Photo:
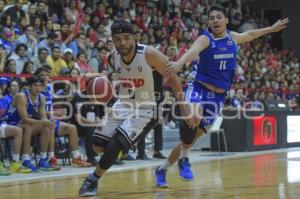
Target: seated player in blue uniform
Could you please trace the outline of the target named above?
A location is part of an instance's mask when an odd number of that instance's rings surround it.
[[[8,174],[11,172],[18,173],[30,173],[31,169],[26,168],[22,167],[22,163],[20,161],[20,155],[22,144],[22,135],[23,133],[22,128],[8,124],[7,123],[4,116],[5,116],[6,111],[11,103],[13,98],[13,95],[17,94],[18,90],[18,85],[17,81],[13,80],[13,81],[8,82],[6,89],[3,96],[2,95],[2,90],[0,89],[1,93],[0,102],[0,139],[3,138],[13,138],[13,148],[12,161],[10,167],[10,171]],[[2,175],[4,171],[1,171],[1,164],[0,166],[0,175]]]
[[[87,162],[81,158],[84,157],[80,154],[78,144],[78,135],[76,126],[56,119],[55,122],[56,126],[53,133],[51,133],[49,147],[49,152],[48,156],[50,165],[54,170],[58,170],[59,168],[57,165],[57,161],[54,155],[54,150],[55,144],[54,140],[55,136],[68,136],[69,141],[71,150],[72,150],[72,157],[73,155],[72,164],[73,166],[82,167],[87,167],[92,166],[92,164]],[[37,70],[35,74],[42,80],[42,89],[41,93],[45,96],[46,106],[46,111],[48,118],[52,119],[53,109],[53,95],[54,93],[52,83],[51,85],[49,77],[51,73],[46,65]],[[57,113],[57,115],[64,115],[64,113]]]
[[[30,150],[31,136],[40,134],[40,152],[41,158],[38,166],[43,170],[52,170],[48,163],[47,158],[47,152],[49,144],[49,138],[51,129],[55,128],[55,123],[47,119],[45,109],[45,100],[44,96],[40,93],[41,87],[41,80],[34,76],[28,79],[29,89],[17,94],[14,98],[7,111],[5,115],[7,119],[7,123],[15,126],[20,125],[26,126],[26,134],[23,138],[23,166],[31,169],[33,172],[38,171],[38,168],[31,163],[30,155]]]
[[[180,71],[184,64],[193,61],[194,73],[195,75],[193,81],[190,82],[185,92],[185,101],[189,106],[190,114],[194,122],[194,126],[188,126],[183,121],[180,125],[180,133],[181,141],[173,150],[166,161],[155,169],[157,187],[168,187],[166,179],[167,169],[173,165],[178,160],[179,175],[184,180],[188,181],[193,180],[193,174],[191,170],[191,165],[189,161],[188,154],[190,148],[200,136],[204,134],[214,121],[215,117],[218,116],[221,107],[224,102],[226,93],[230,88],[234,77],[238,52],[237,44],[250,41],[267,34],[280,31],[285,28],[289,20],[285,19],[278,21],[270,27],[248,31],[243,33],[239,33],[227,30],[228,19],[226,15],[226,8],[217,5],[211,7],[208,16],[209,28],[204,31],[202,35],[198,37],[189,50],[176,62],[170,62],[164,76],[169,77],[174,75]]]

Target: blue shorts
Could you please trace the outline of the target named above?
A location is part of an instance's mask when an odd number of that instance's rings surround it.
[[[189,82],[187,87],[185,90],[185,102],[192,103],[200,103],[203,109],[203,118],[200,123],[199,127],[206,132],[208,128],[212,125],[216,117],[219,115],[220,109],[223,105],[225,100],[226,94],[227,93],[217,93],[208,89],[200,83],[196,81],[192,81],[190,82]]]
[[[60,120],[55,120],[55,124],[56,126],[54,132],[56,137],[57,135],[58,137],[58,134],[60,126]]]

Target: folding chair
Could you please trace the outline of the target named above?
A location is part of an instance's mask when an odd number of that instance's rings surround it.
[[[223,118],[221,116],[217,116],[215,120],[211,127],[207,130],[207,133],[215,133],[217,134],[217,138],[218,150],[220,154],[221,152],[221,146],[220,139],[220,135],[221,133],[223,138],[225,151],[228,152],[227,143],[226,141],[225,130],[221,128],[222,122],[223,122]]]
[[[70,150],[71,152],[69,145],[69,141],[66,136],[56,136],[55,139],[55,155],[57,158],[62,160],[62,162],[63,166],[68,165],[71,165],[71,155]],[[68,164],[67,163],[68,161]]]

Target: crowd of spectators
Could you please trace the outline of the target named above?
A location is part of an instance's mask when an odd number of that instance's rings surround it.
[[[207,11],[212,4],[219,2],[214,0],[177,0],[149,1],[109,0],[105,1],[95,0],[78,1],[74,0],[57,1],[53,0],[28,1],[24,0],[10,1],[0,0],[1,33],[0,46],[0,73],[27,74],[33,74],[35,70],[43,65],[51,65],[53,76],[73,76],[87,76],[93,73],[107,74],[112,72],[111,61],[111,53],[114,49],[110,33],[110,26],[115,19],[120,17],[133,23],[135,28],[135,35],[138,42],[154,46],[174,61],[184,54],[197,36],[206,28],[207,20]],[[231,105],[241,104],[245,101],[254,100],[279,99],[288,100],[293,107],[299,97],[299,63],[292,51],[272,49],[270,37],[265,37],[240,46],[236,79],[229,97]],[[248,7],[243,8],[233,0],[228,1],[218,1],[228,7],[229,29],[237,31],[243,31],[254,28],[264,27],[270,24],[256,16],[255,12],[250,12]],[[184,83],[188,79],[192,68],[188,64],[179,75]],[[239,102],[231,98],[237,98]]]

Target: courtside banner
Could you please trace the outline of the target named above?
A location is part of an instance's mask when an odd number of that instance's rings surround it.
[[[277,129],[276,125],[277,125],[276,117],[274,116],[261,116],[257,117],[254,117],[253,120],[253,144],[254,146],[271,145],[277,144]]]

